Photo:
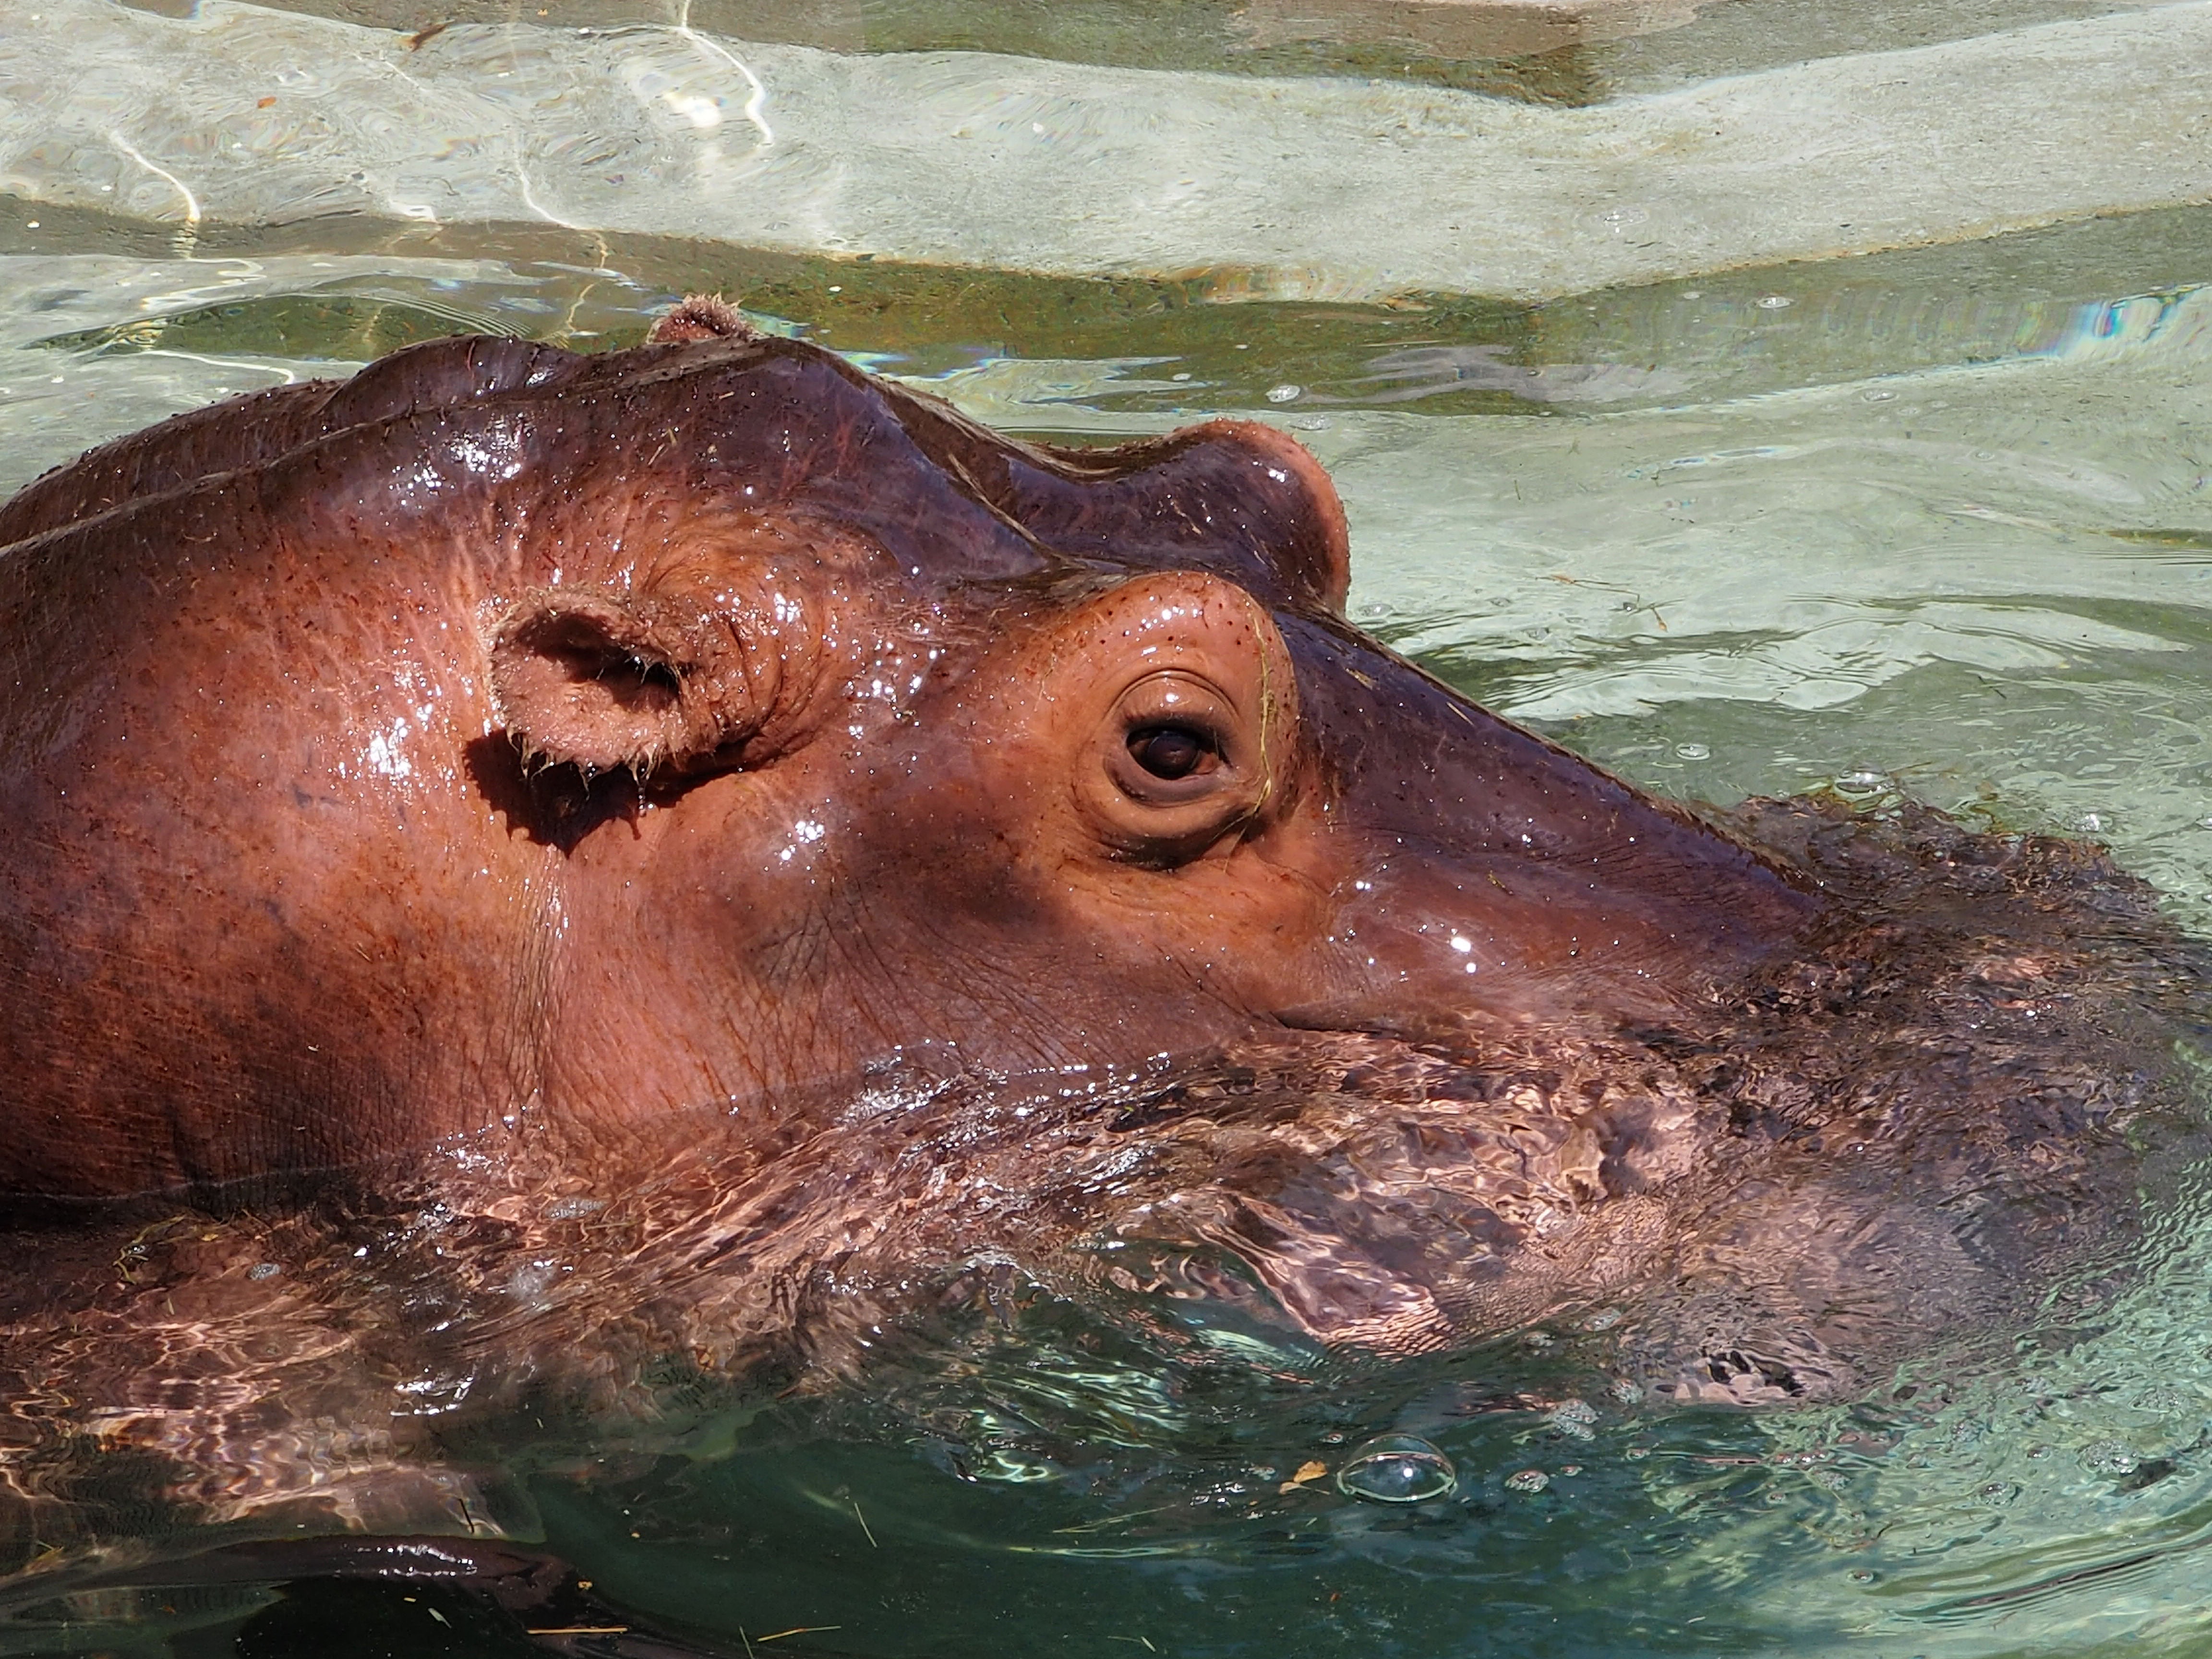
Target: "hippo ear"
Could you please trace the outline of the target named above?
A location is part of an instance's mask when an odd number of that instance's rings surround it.
[[[641,775],[665,765],[679,770],[699,770],[758,728],[760,716],[745,674],[741,644],[726,620],[682,601],[656,600],[593,586],[534,589],[508,605],[489,631],[490,687],[495,713],[526,757],[547,764],[573,763],[586,775],[625,768]]]

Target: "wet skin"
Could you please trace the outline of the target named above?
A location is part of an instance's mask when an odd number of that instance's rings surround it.
[[[708,1372],[858,1365],[900,1311],[965,1274],[1011,1269],[1070,1297],[1226,1298],[1317,1345],[1405,1354],[1607,1304],[1622,1370],[1676,1397],[1759,1402],[1844,1391],[1928,1335],[2018,1317],[2051,1274],[2127,1239],[2202,1139],[2186,1060],[2203,1030],[2203,958],[2094,848],[1804,801],[1700,815],[1647,796],[1466,701],[1347,625],[1345,516],[1313,458],[1270,428],[1224,421],[1106,451],[1024,446],[806,344],[757,338],[708,307],[641,349],[587,358],[514,340],[454,339],[395,354],[354,379],[243,398],[98,450],[0,507],[0,1181],[19,1268],[0,1280],[0,1395],[75,1402],[0,1429],[20,1468],[94,1443],[160,1453],[169,1498],[234,1515],[365,1472],[353,1525],[421,1524],[424,1502],[392,1494],[432,1385],[486,1411],[562,1379],[604,1404],[672,1352]]]
[[[1311,457],[1272,428],[1225,421],[1110,452],[1043,451],[1008,441],[808,345],[739,337],[585,357],[514,341],[453,340],[396,355],[347,384],[294,386],[176,420],[40,480],[0,514],[0,626],[15,695],[0,707],[0,805],[13,831],[0,868],[0,1043],[9,1054],[0,1189],[26,1200],[198,1193],[330,1170],[499,1126],[591,1146],[680,1109],[765,1102],[901,1057],[950,1073],[1018,1072],[1210,1052],[1280,1025],[1454,1039],[1486,1022],[1659,1020],[1792,942],[1820,901],[1745,846],[1473,707],[1346,625],[1343,513]]]

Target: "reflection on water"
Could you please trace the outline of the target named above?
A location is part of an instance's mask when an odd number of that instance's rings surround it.
[[[1992,826],[2082,833],[2108,842],[2189,927],[2212,932],[2212,215],[2187,209],[1858,260],[1762,265],[1511,301],[1362,279],[1358,306],[1307,303],[1231,267],[1140,276],[1141,258],[1063,277],[836,258],[841,231],[690,240],[672,214],[632,211],[677,152],[723,181],[719,213],[787,132],[716,40],[785,41],[781,83],[812,96],[856,64],[805,54],[993,46],[1153,70],[1333,70],[1575,104],[1817,57],[2097,14],[2087,3],[1859,9],[1843,42],[1829,7],[1681,7],[1680,27],[1524,50],[1425,42],[1391,7],[1344,8],[1318,29],[1290,8],[1028,8],[984,41],[967,7],[880,3],[696,9],[696,35],[577,41],[516,90],[497,29],[458,29],[369,64],[337,59],[249,99],[216,74],[175,88],[230,112],[184,129],[249,211],[232,212],[82,100],[58,149],[14,149],[23,199],[0,203],[0,462],[10,486],[100,439],[233,392],[323,374],[447,328],[514,331],[586,347],[629,343],[674,293],[728,287],[771,325],[806,332],[1020,430],[1106,440],[1228,410],[1287,425],[1328,461],[1353,514],[1356,619],[1482,699],[1662,793],[1718,800],[1825,787],[1877,811],[1909,795]],[[987,1279],[876,1353],[853,1383],[780,1395],[667,1364],[611,1416],[517,1398],[474,1423],[427,1378],[408,1424],[439,1455],[397,1511],[544,1538],[617,1600],[719,1644],[829,1653],[2055,1653],[2200,1650],[2212,1492],[2212,1206],[2199,1179],[2160,1202],[2131,1273],[2063,1278],[1999,1344],[1930,1348],[1845,1400],[1765,1414],[1661,1404],[1615,1362],[1621,1310],[1588,1305],[1474,1348],[1383,1364],[1194,1296],[1147,1323],[1014,1274]],[[5,1605],[0,1652],[200,1650],[257,1612],[262,1590],[62,1593]],[[267,1368],[288,1283],[234,1238],[240,1322],[182,1314],[171,1410]],[[361,1382],[302,1337],[263,1404],[331,1481],[392,1468],[390,1430],[318,1408]],[[8,1455],[9,1480],[75,1504],[84,1535],[189,1542],[142,1468]],[[1454,1467],[1451,1491],[1404,1505],[1364,1502],[1338,1484],[1364,1443],[1416,1436]],[[293,1651],[427,1614],[394,1601],[323,1625],[303,1595]],[[1040,102],[989,112],[1015,145],[1085,102],[1058,81]],[[834,202],[848,152],[823,139],[781,203]],[[254,10],[204,1],[99,26],[258,25]],[[446,17],[336,0],[292,9],[408,32]],[[1660,234],[1635,200],[1577,233],[1609,244]],[[569,134],[536,174],[496,146],[550,125]],[[957,62],[898,88],[924,104],[973,93]],[[1041,166],[1091,153],[1114,133],[1073,128],[1039,143]],[[562,3],[549,21],[569,27],[667,20]],[[345,155],[398,137],[405,161],[366,179]],[[467,25],[537,21],[503,1],[445,9]],[[423,91],[432,52],[472,125]],[[251,1488],[268,1441],[214,1464]],[[519,1304],[555,1288],[510,1275],[497,1288]],[[1156,201],[1103,247],[1176,210]],[[33,1389],[18,1418],[71,1408]]]

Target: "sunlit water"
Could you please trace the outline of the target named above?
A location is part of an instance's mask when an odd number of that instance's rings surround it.
[[[1720,802],[1829,786],[1869,804],[1904,793],[1977,820],[2101,839],[2197,932],[2212,921],[2212,211],[2159,213],[1953,248],[1724,273],[1522,305],[1417,294],[1390,306],[1330,306],[1242,295],[1233,275],[1099,283],[734,250],[655,231],[392,225],[298,215],[257,231],[142,222],[29,198],[0,204],[0,483],[10,487],[99,440],[225,394],[348,368],[389,347],[452,329],[511,330],[591,348],[635,342],[654,311],[686,288],[727,287],[768,325],[811,334],[1006,427],[1060,439],[1113,439],[1229,411],[1287,425],[1329,465],[1352,511],[1354,619],[1484,701],[1660,792]],[[648,1421],[481,1425],[453,1447],[509,1528],[569,1558],[612,1599],[734,1652],[1081,1654],[2195,1653],[2212,1634],[2212,1206],[2191,1194],[2160,1216],[2143,1261],[2112,1286],[2065,1286],[2012,1345],[1930,1354],[1853,1403],[1759,1414],[1655,1408],[1607,1369],[1605,1320],[1505,1334],[1491,1347],[1385,1367],[1203,1316],[1147,1334],[1018,1284],[898,1342],[860,1384],[780,1400],[669,1379]],[[258,1604],[246,1591],[118,1596],[17,1610],[5,1651],[204,1650]],[[1337,1478],[1364,1441],[1416,1435],[1453,1468],[1449,1492],[1419,1503],[1367,1503]],[[360,1627],[408,1651],[459,1638],[392,1600]],[[264,1622],[260,1652],[331,1650],[331,1626]],[[1650,45],[1604,62],[1671,85],[1680,68]]]

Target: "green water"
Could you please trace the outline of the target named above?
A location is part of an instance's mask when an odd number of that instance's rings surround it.
[[[229,393],[349,368],[394,346],[454,331],[508,331],[593,349],[632,343],[675,295],[706,288],[1017,432],[1103,441],[1229,412],[1283,423],[1329,465],[1354,527],[1353,618],[1475,696],[1659,792],[1718,802],[1831,785],[1870,802],[1902,792],[1978,820],[2102,839],[2195,930],[2212,923],[2212,209],[2169,209],[1856,258],[1730,269],[1532,301],[1411,289],[1371,305],[1284,300],[1233,269],[1073,277],[748,247],[617,228],[300,214],[181,226],[23,196],[0,203],[0,483],[11,487],[100,439]],[[2212,1642],[2212,1208],[2190,1199],[2161,1217],[2138,1273],[2056,1291],[2041,1322],[1998,1347],[1932,1352],[1854,1404],[1763,1415],[1654,1409],[1618,1382],[1600,1329],[1516,1333],[1489,1349],[1384,1368],[1203,1322],[1144,1334],[1024,1287],[900,1336],[862,1383],[777,1398],[672,1378],[648,1421],[477,1424],[451,1444],[488,1515],[569,1559],[612,1601],[722,1653],[1006,1655],[2194,1654]],[[1715,8],[1683,29],[1558,52],[1480,57],[1242,33],[1229,7],[1024,9],[994,38],[975,6],[788,7],[771,16],[731,4],[692,18],[697,28],[849,52],[998,50],[1182,73],[1377,75],[1571,104],[1850,49],[1820,7]],[[90,1595],[21,1613],[0,1635],[9,1653],[487,1653],[521,1650],[465,1601],[327,1584],[276,1604],[269,1590]],[[1328,1477],[1358,1441],[1394,1429],[1428,1437],[1458,1465],[1454,1496],[1398,1510],[1345,1498]],[[2059,4],[1875,17],[1863,45],[1905,46],[2097,10]],[[423,28],[444,12],[337,3],[299,9],[386,28]],[[564,6],[556,23],[659,18]]]

